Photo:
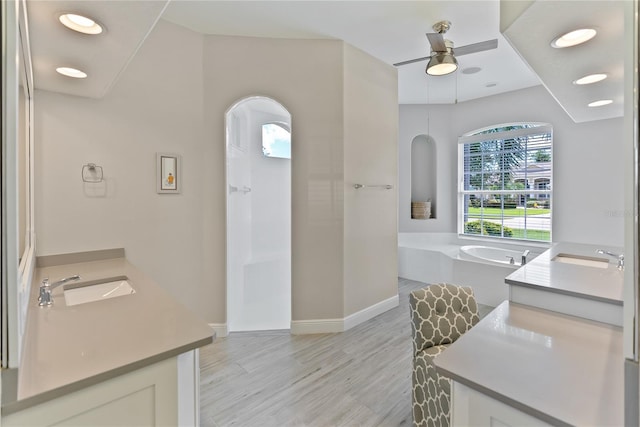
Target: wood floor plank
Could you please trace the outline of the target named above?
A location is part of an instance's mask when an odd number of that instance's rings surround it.
[[[408,297],[410,290],[422,288],[425,284],[399,278],[399,306],[345,332],[337,334],[290,335],[289,331],[272,331],[232,333],[228,337],[216,339],[213,344],[202,348],[200,355],[201,377],[201,426],[206,427],[263,427],[298,426],[302,427],[365,426],[411,426],[411,332]],[[490,307],[483,306],[479,308],[483,315],[490,311]]]

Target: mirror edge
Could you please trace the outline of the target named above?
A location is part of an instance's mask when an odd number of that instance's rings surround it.
[[[34,203],[34,149],[33,116],[34,109],[33,100],[34,91],[33,72],[31,57],[31,49],[29,37],[28,18],[26,0],[19,0],[18,11],[18,38],[19,59],[22,63],[22,71],[25,75],[25,96],[27,116],[26,124],[27,130],[27,167],[25,171],[27,180],[27,215],[26,235],[17,237],[26,239],[24,251],[20,256],[20,262],[18,267],[17,286],[17,302],[18,306],[17,321],[17,356],[19,361],[22,346],[22,342],[26,321],[26,314],[33,276],[35,269],[35,226]]]
[[[33,178],[29,183],[29,202],[28,239],[21,262],[19,253],[18,186],[18,178],[19,168],[17,162],[18,155],[17,148],[19,119],[18,114],[20,71],[20,58],[26,53],[25,66],[29,87],[33,88],[25,0],[2,1],[0,12],[2,27],[2,50],[3,58],[8,58],[2,64],[2,123],[1,127],[2,141],[2,242],[1,255],[2,267],[1,346],[2,368],[15,368],[19,366],[28,295],[35,265],[35,255],[33,219]],[[33,143],[32,132],[29,132],[28,145],[28,165],[33,166]],[[28,97],[26,111],[30,114],[33,110],[32,98]],[[29,119],[28,130],[33,128]]]

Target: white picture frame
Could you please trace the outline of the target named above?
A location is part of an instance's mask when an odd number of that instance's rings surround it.
[[[160,153],[156,153],[156,190],[158,194],[177,194],[181,193],[182,187],[181,175],[182,169],[181,155],[174,153]]]

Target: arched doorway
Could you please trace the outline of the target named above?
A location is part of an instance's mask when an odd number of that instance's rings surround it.
[[[227,324],[229,332],[283,329],[289,329],[291,320],[291,115],[282,105],[272,99],[264,97],[248,97],[234,104],[226,114],[227,250]]]

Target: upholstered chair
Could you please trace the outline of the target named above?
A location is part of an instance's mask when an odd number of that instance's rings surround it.
[[[437,373],[433,361],[438,355],[479,321],[477,304],[471,288],[447,284],[434,284],[410,293],[410,304],[412,323],[413,345],[412,405],[414,426],[448,427],[450,422],[450,398],[451,380]]]

